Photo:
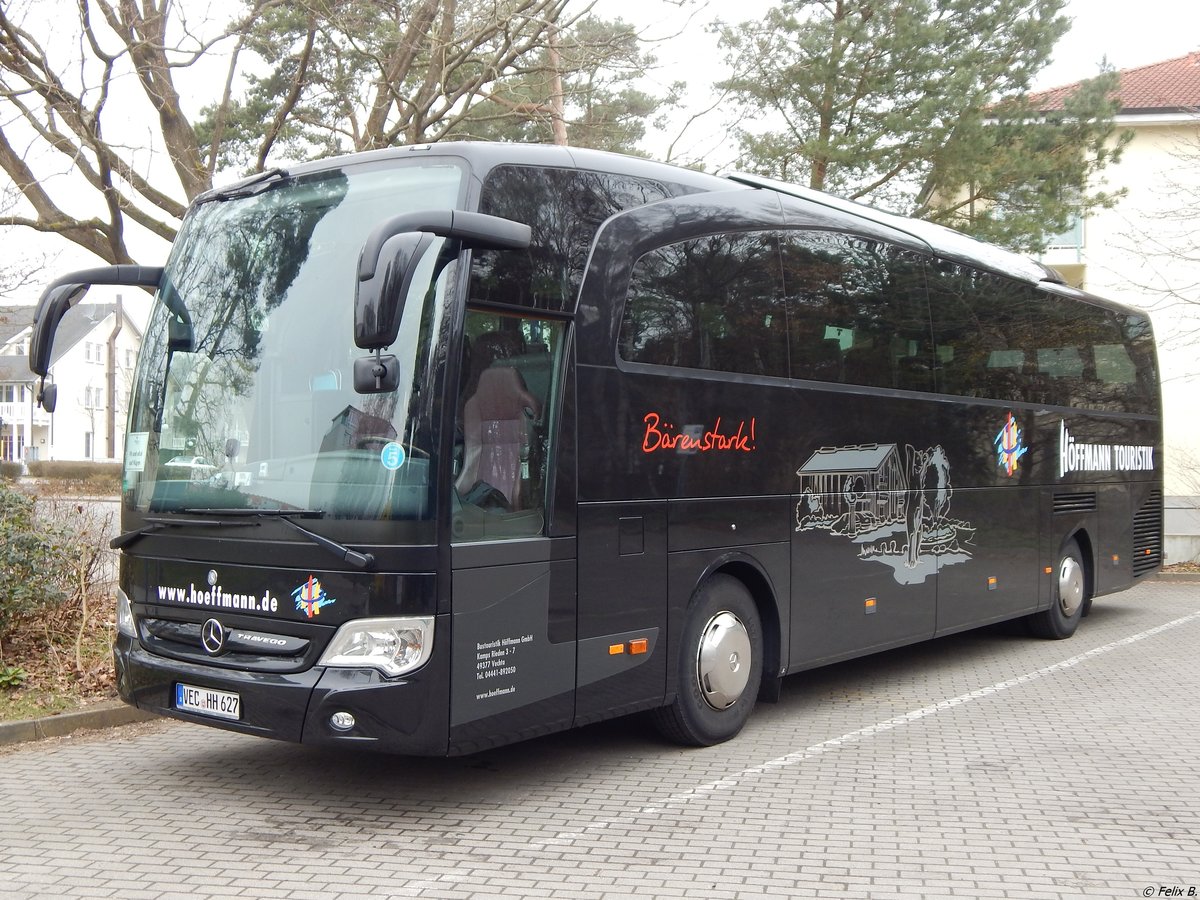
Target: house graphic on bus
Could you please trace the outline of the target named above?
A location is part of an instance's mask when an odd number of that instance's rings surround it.
[[[950,481],[950,462],[941,446],[920,450],[906,446],[903,459],[897,444],[864,444],[817,450],[796,473],[801,479],[801,496],[796,509],[796,531],[820,530],[849,539],[859,545],[859,558],[889,565],[900,583],[920,583],[938,567],[966,561],[972,557],[966,546],[976,530],[971,524],[949,516],[953,488]]]
[[[801,490],[804,496],[797,508],[797,530],[820,528],[849,538],[905,519],[905,492],[909,486],[896,444],[865,444],[840,448],[821,448],[796,472],[801,478]]]

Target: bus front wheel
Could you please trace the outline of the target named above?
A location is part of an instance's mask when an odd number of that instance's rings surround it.
[[[742,729],[754,705],[762,678],[762,626],[757,608],[745,585],[730,575],[716,575],[706,581],[694,596],[683,631],[677,665],[677,693],[672,704],[655,711],[655,724],[667,739],[686,745],[709,746],[730,739]]]
[[[1048,609],[1028,617],[1027,622],[1032,633],[1036,636],[1049,639],[1064,639],[1072,636],[1080,623],[1087,601],[1087,579],[1081,550],[1077,542],[1072,540],[1064,547],[1052,576],[1052,601]]]

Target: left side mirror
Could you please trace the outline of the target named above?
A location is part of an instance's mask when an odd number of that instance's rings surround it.
[[[34,326],[29,349],[29,366],[31,371],[43,377],[48,375],[54,335],[61,320],[67,311],[79,302],[86,293],[90,284],[73,282],[56,283],[47,288],[40,299],[35,314]]]
[[[30,370],[42,378],[37,400],[47,412],[53,412],[56,401],[56,389],[54,385],[45,385],[45,379],[49,373],[55,332],[67,311],[78,303],[92,285],[122,285],[157,288],[162,280],[163,268],[132,265],[115,265],[75,272],[57,279],[45,289],[37,305],[28,358]]]

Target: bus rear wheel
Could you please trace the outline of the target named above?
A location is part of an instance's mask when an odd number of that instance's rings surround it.
[[[1051,606],[1046,610],[1029,616],[1027,620],[1030,630],[1035,636],[1050,639],[1063,639],[1071,637],[1079,625],[1088,600],[1086,571],[1084,567],[1082,552],[1077,542],[1072,540],[1063,549],[1053,574]]]
[[[677,693],[673,703],[654,712],[655,725],[665,737],[678,743],[694,746],[709,746],[732,738],[742,729],[754,705],[762,678],[762,630],[760,616],[751,595],[741,582],[729,575],[716,575],[706,581],[694,595],[683,631],[677,665]]]

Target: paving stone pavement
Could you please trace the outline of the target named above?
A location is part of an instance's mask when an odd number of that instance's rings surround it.
[[[0,749],[0,897],[254,898],[556,896],[921,898],[925,897],[1114,898],[1200,896],[1200,665],[1200,582],[1149,582],[1125,594],[1100,599],[1073,640],[1038,641],[1009,626],[994,627],[788,678],[777,705],[760,705],[740,738],[713,748],[686,750],[664,744],[636,719],[616,721],[460,759],[413,759],[313,750],[167,720]]]

